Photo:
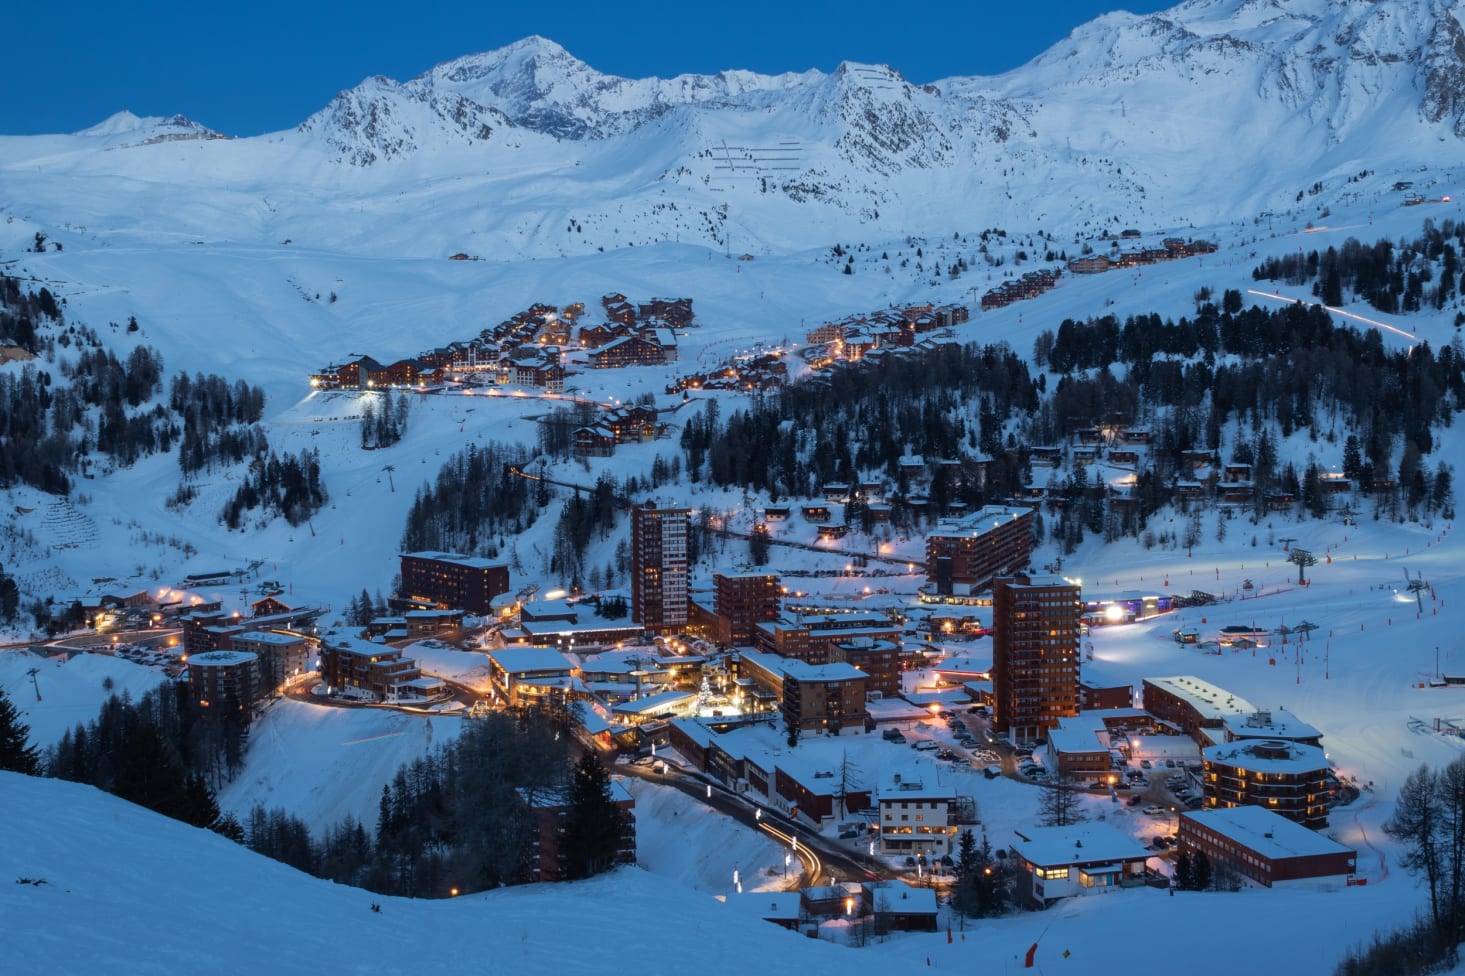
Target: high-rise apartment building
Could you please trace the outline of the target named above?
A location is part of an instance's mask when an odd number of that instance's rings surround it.
[[[663,633],[675,631],[686,626],[688,619],[688,569],[687,544],[690,510],[685,508],[664,508],[651,501],[631,508],[632,619],[649,631]]]
[[[1079,585],[1053,575],[1018,575],[993,580],[993,686],[995,702],[994,725],[998,731],[1008,733],[1014,743],[1029,742],[1042,737],[1062,719],[1078,713],[1080,619],[1082,611]]]
[[[737,574],[720,572],[713,575],[714,609],[717,619],[717,640],[723,644],[749,645],[753,643],[756,624],[776,620],[780,617],[782,592],[780,578],[774,573],[749,573]]]

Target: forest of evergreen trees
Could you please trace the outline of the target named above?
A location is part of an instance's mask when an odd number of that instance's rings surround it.
[[[613,867],[630,825],[611,798],[609,773],[593,753],[572,761],[565,714],[546,709],[496,713],[465,723],[460,735],[448,744],[400,768],[383,790],[374,829],[350,817],[331,825],[311,825],[283,811],[255,807],[242,823],[220,812],[214,793],[242,769],[246,730],[243,713],[229,707],[205,718],[192,703],[182,682],[156,688],[135,701],[126,696],[110,696],[94,720],[71,729],[43,755],[29,745],[14,706],[0,692],[0,768],[88,784],[183,822],[215,830],[259,852],[314,875],[381,893],[415,897],[444,897],[528,881],[537,830],[530,804],[545,801],[567,805],[560,851],[565,877],[582,878]]]
[[[791,384],[775,396],[760,399],[722,421],[715,400],[684,424],[681,440],[689,480],[764,491],[773,502],[784,497],[815,497],[826,482],[852,482],[869,472],[884,475],[903,493],[906,485],[899,461],[907,451],[935,459],[984,454],[992,459],[987,474],[988,494],[1007,498],[1021,485],[1022,470],[1002,453],[1004,426],[1011,418],[1037,409],[1040,392],[1025,363],[1006,346],[953,345],[886,357]],[[980,501],[974,479],[956,490],[964,502]]]
[[[615,525],[618,511],[626,507],[627,500],[615,478],[603,473],[597,480],[593,490],[587,493],[577,491],[564,503],[555,531],[550,571],[558,575],[572,590],[584,587],[588,574],[585,559],[586,551],[593,538],[606,539]],[[614,582],[607,582],[604,577],[625,571],[626,567],[611,565],[601,575],[601,585],[614,586]]]
[[[162,390],[163,358],[153,347],[137,346],[122,360],[103,346],[95,330],[64,322],[54,296],[44,288],[34,294],[23,291],[15,279],[0,275],[0,337],[54,362],[56,373],[34,361],[0,373],[0,484],[24,483],[53,494],[68,494],[75,475],[91,475],[94,463],[127,467],[142,457],[180,447],[180,465],[185,478],[216,463],[234,463],[262,455],[268,447],[258,421],[263,413],[264,392],[241,381],[229,382],[217,376],[174,376],[167,405],[154,401]],[[140,329],[134,318],[126,325],[129,333]]]
[[[448,897],[527,881],[536,828],[526,801],[554,799],[569,804],[561,850],[568,878],[585,877],[609,868],[627,824],[610,799],[608,773],[593,754],[572,764],[562,721],[540,711],[516,714],[500,712],[464,723],[460,736],[450,744],[399,769],[391,782],[383,787],[375,829],[349,817],[314,834],[311,826],[281,810],[254,809],[243,823],[245,842],[253,849],[320,877],[386,894],[413,897]]]
[[[402,541],[403,551],[441,550],[496,558],[506,546],[505,539],[518,536],[537,519],[540,509],[549,503],[550,489],[547,484],[514,476],[509,469],[529,466],[530,454],[522,445],[491,442],[481,445],[471,445],[452,457],[440,469],[433,484],[420,488],[410,508]]]
[[[216,375],[188,374],[180,373],[170,382],[169,407],[182,421],[179,459],[180,469],[186,478],[211,469],[217,464],[236,464],[247,459],[263,456],[269,446],[263,429],[258,426],[264,411],[264,395],[261,389],[238,379],[232,383]]]
[[[363,449],[371,450],[389,447],[397,443],[405,433],[410,409],[409,400],[405,393],[398,392],[395,399],[386,394],[379,405],[368,400],[364,406],[361,418],[361,441]]]
[[[328,495],[320,477],[319,452],[311,449],[302,451],[297,455],[280,457],[271,451],[267,458],[257,462],[221,512],[220,519],[231,530],[240,528],[245,513],[258,509],[284,517],[290,525],[297,526],[307,522],[325,503]]]
[[[65,732],[61,740],[47,751],[44,764],[47,775],[93,786],[187,823],[233,835],[235,826],[223,821],[213,793],[242,769],[246,725],[236,709],[221,709],[228,718],[204,719],[189,699],[186,684],[172,683],[150,691],[135,701],[126,696],[110,696],[95,719]]]
[[[1427,895],[1426,909],[1410,923],[1396,931],[1376,933],[1368,944],[1352,950],[1334,971],[1339,976],[1392,976],[1444,972],[1458,964],[1458,947],[1465,929],[1465,758],[1458,758],[1436,770],[1422,764],[1409,774],[1400,788],[1393,813],[1383,829],[1405,847],[1400,862],[1404,868],[1422,879]]]
[[[1304,431],[1326,456],[1343,452],[1344,473],[1366,489],[1382,479],[1398,483],[1399,501],[1410,518],[1452,508],[1452,468],[1441,459],[1431,471],[1424,457],[1435,449],[1435,427],[1449,425],[1465,403],[1465,349],[1457,341],[1435,353],[1426,342],[1407,350],[1386,351],[1377,331],[1337,326],[1320,306],[1291,304],[1278,309],[1220,310],[1207,302],[1193,320],[1167,321],[1155,315],[1130,317],[1121,324],[1112,315],[1080,323],[1065,319],[1055,334],[1043,333],[1035,345],[1035,355],[1063,376],[1033,421],[1034,442],[1058,442],[1077,428],[1111,415],[1135,418],[1164,416],[1151,450],[1152,474],[1162,484],[1178,474],[1180,451],[1220,449],[1223,430],[1232,426],[1233,461],[1252,464],[1258,507],[1273,488],[1303,496],[1303,510],[1319,515],[1322,501],[1316,489],[1320,461],[1301,465],[1279,459],[1277,438]],[[1109,370],[1122,364],[1122,380]],[[1229,292],[1224,305],[1236,305]]]
[[[1465,224],[1447,219],[1437,226],[1432,219],[1425,219],[1422,234],[1411,241],[1392,242],[1381,238],[1370,247],[1350,236],[1341,247],[1269,258],[1253,270],[1253,280],[1281,281],[1290,286],[1311,285],[1311,294],[1327,306],[1341,306],[1350,295],[1387,314],[1414,312],[1426,308],[1441,309],[1460,294],[1460,248],[1465,245]]]

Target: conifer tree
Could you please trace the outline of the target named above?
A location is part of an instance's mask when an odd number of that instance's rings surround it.
[[[1176,860],[1174,877],[1176,887],[1181,890],[1193,890],[1195,886],[1194,881],[1194,862],[1188,851],[1181,851]]]
[[[1206,890],[1210,888],[1212,880],[1212,870],[1208,856],[1204,850],[1198,850],[1192,860],[1191,869],[1191,879],[1193,890]]]
[[[115,793],[122,798],[175,819],[189,821],[190,799],[183,773],[170,755],[157,727],[149,722],[134,727],[126,735],[123,761],[117,773]]]
[[[28,742],[29,727],[21,721],[19,712],[0,688],[0,769],[18,772],[28,775],[40,775],[40,761],[36,748]]]
[[[595,755],[587,753],[575,765],[568,791],[569,809],[561,847],[566,877],[572,879],[592,876],[614,867],[628,825],[625,814],[612,798],[610,777],[605,767]]]

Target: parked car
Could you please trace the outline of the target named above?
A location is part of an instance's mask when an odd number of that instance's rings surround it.
[[[987,765],[983,771],[985,778],[990,779],[994,779],[1000,777],[1002,774],[1002,770],[1000,766],[994,765]]]
[[[1145,807],[1143,812],[1148,815],[1163,815],[1166,811],[1164,807],[1154,804]]]
[[[1152,763],[1147,759],[1141,759],[1140,763],[1141,769],[1147,770],[1152,768]]]
[[[1133,806],[1137,805],[1143,801],[1143,797],[1138,794],[1132,794],[1126,802],[1128,806]]]

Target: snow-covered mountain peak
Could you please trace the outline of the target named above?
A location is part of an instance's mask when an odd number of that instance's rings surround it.
[[[332,157],[362,167],[375,162],[415,155],[420,149],[487,142],[498,128],[514,126],[503,114],[454,91],[435,91],[431,86],[411,83],[405,86],[383,76],[371,76],[356,87],[339,93],[327,106],[300,125],[298,132],[321,140]]]
[[[516,75],[533,75],[548,71],[574,72],[578,69],[589,70],[588,65],[576,58],[558,43],[538,35],[532,35],[492,51],[463,56],[433,67],[422,77],[429,77],[440,83],[445,82],[461,84],[487,79],[500,79]]]
[[[629,79],[599,72],[554,42],[536,35],[492,51],[471,55],[440,64],[407,84],[410,89],[452,90],[480,104],[493,107],[520,126],[564,139],[599,139],[626,133],[678,106],[728,102],[754,92],[786,89],[823,77],[817,72],[770,76],[734,69],[711,75],[686,74],[667,79],[653,78]]]
[[[103,138],[109,141],[138,142],[165,141],[175,139],[204,138],[215,138],[218,134],[204,126],[182,115],[140,117],[126,109],[113,114],[101,122],[74,133],[78,136]]]
[[[113,114],[99,123],[78,131],[75,135],[86,136],[108,136],[126,132],[136,131],[148,121],[125,109]]]

